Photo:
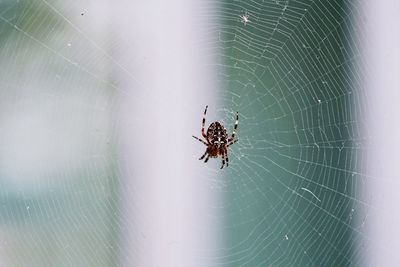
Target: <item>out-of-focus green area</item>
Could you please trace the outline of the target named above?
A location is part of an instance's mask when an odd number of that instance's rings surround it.
[[[69,4],[51,1],[0,1],[0,147],[0,235],[1,239],[0,266],[113,266],[115,262],[117,232],[114,227],[118,219],[116,188],[116,178],[110,159],[113,150],[110,129],[110,119],[113,115],[110,105],[113,91],[107,81],[108,73],[106,58],[96,51],[86,37],[100,43],[105,38],[83,20],[82,10],[87,4]],[[86,36],[71,25],[78,26],[92,35]]]

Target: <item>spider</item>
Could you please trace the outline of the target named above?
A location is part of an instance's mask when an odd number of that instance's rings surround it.
[[[238,118],[239,120],[238,111],[236,114],[236,123],[235,121],[233,132],[231,137],[228,136],[226,128],[218,121],[211,123],[207,130],[207,135],[204,130],[206,114],[208,106],[206,106],[203,117],[202,122],[201,136],[207,141],[205,141],[195,136],[191,136],[207,146],[205,153],[198,159],[201,160],[205,158],[204,163],[208,162],[209,157],[216,158],[220,156],[222,157],[222,164],[221,169],[224,167],[226,158],[226,166],[230,165],[229,164],[228,153],[227,148],[239,140],[234,138],[238,124]]]
[[[244,25],[245,26],[250,22],[249,17],[250,17],[248,13],[247,12],[244,14],[239,16],[241,20],[241,21]]]

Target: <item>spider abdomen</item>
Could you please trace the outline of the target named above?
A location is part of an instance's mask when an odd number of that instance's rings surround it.
[[[212,145],[218,148],[223,146],[228,143],[227,142],[228,137],[226,128],[220,123],[218,122],[213,122],[209,127],[207,130],[207,138],[211,145]]]

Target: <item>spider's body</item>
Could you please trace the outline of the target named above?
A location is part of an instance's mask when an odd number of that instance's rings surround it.
[[[207,131],[207,136],[206,140],[208,140],[210,145],[212,145],[207,148],[209,149],[208,154],[212,157],[216,157],[221,156],[224,152],[224,148],[225,144],[227,144],[228,137],[226,128],[220,123],[218,122],[213,122],[209,127]]]
[[[239,16],[241,20],[241,21],[244,25],[245,26],[250,22],[249,17],[250,17],[248,13],[247,12],[244,14]]]
[[[234,143],[237,142],[237,139],[234,139],[236,130],[238,125],[238,112],[236,115],[236,120],[231,138],[227,133],[226,129],[219,121],[211,123],[207,130],[206,135],[204,130],[205,122],[205,118],[208,106],[206,106],[202,123],[201,133],[203,137],[206,141],[194,136],[193,137],[201,142],[208,147],[205,152],[200,159],[201,161],[204,157],[206,162],[208,161],[209,157],[216,158],[220,156],[222,157],[222,163],[221,170],[225,164],[225,158],[227,167],[229,162],[227,151],[227,148]]]

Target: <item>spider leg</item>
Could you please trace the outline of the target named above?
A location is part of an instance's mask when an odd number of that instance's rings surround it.
[[[236,115],[236,119],[233,131],[231,138],[231,140],[235,140],[234,139],[238,125],[239,116],[237,111]]]
[[[224,157],[225,153],[225,150],[222,154],[222,165],[220,169],[222,169],[224,167],[225,163],[225,155]]]
[[[199,159],[200,160],[204,159],[204,158],[207,154],[207,150]],[[208,157],[207,156],[207,158],[208,158]]]
[[[205,145],[207,146],[208,144],[206,142],[195,136],[191,136],[201,142]]]
[[[238,139],[231,141],[227,144],[226,148],[227,146],[227,148],[238,141]]]
[[[226,164],[227,168],[229,166],[229,162],[228,153],[227,149],[225,147],[225,151],[223,152],[225,152]]]
[[[208,154],[204,161],[206,164],[208,160],[210,155]]]
[[[204,115],[202,121],[202,127],[201,131],[202,135],[205,139],[207,139],[207,135],[205,133],[205,128],[204,130],[205,124],[206,114],[208,106],[208,104],[205,108]]]

